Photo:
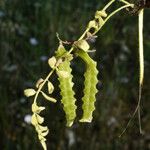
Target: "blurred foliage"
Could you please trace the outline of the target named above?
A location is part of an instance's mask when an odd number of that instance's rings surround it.
[[[65,127],[65,121],[64,114],[60,102],[56,104],[45,103],[47,110],[45,115],[50,131],[48,138],[48,149],[55,150],[74,150],[78,149],[95,150],[105,149],[143,150],[150,149],[150,103],[149,99],[150,95],[150,79],[149,81],[150,67],[150,10],[145,10],[144,34],[145,56],[145,78],[142,97],[142,127],[145,135],[139,135],[138,120],[136,117],[125,134],[120,139],[118,136],[126,125],[137,104],[138,92],[138,43],[137,38],[138,34],[137,23],[137,16],[130,16],[126,10],[112,18],[102,29],[96,42],[92,48],[98,50],[90,55],[98,62],[99,78],[100,82],[98,86],[99,92],[97,95],[96,110],[94,113],[94,121],[90,124],[79,124],[77,119],[81,118],[81,101],[83,85],[83,75],[84,67],[82,62],[77,58],[72,63],[75,84],[74,88],[77,94],[79,109],[77,110],[78,116],[74,125],[70,128]],[[28,87],[32,87],[39,78],[44,76],[49,70],[47,63],[47,58],[52,56],[58,45],[56,34],[57,31],[64,40],[72,41],[78,38],[84,30],[87,23],[94,15],[95,11],[103,7],[108,2],[104,0],[100,1],[96,0],[62,0],[30,0],[26,1],[20,0],[0,0],[0,134],[1,138],[0,143],[0,149],[5,150],[33,150],[42,149],[38,141],[33,127],[28,123],[27,119],[30,115],[31,102],[24,97],[23,90]],[[58,86],[57,76],[53,76],[53,83]],[[53,95],[60,100],[59,89]]]

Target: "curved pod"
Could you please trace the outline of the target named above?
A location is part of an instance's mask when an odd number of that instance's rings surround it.
[[[65,112],[67,122],[67,126],[71,127],[73,123],[76,116],[76,107],[75,102],[76,100],[74,96],[75,94],[72,88],[73,88],[74,83],[72,81],[72,77],[73,77],[71,73],[72,70],[70,66],[70,60],[66,60],[58,66],[58,70],[59,70],[57,74],[58,74],[58,79],[60,83],[59,85],[61,92],[60,92],[62,97],[61,101],[63,105],[63,108]],[[59,71],[67,72],[67,77],[63,77],[63,76],[59,74]]]
[[[83,115],[80,121],[81,122],[91,122],[93,117],[92,114],[93,116],[93,110],[94,112],[95,108],[94,104],[96,100],[95,96],[98,90],[97,91],[96,86],[98,82],[97,76],[98,72],[98,71],[96,67],[96,65],[97,63],[89,57],[89,55],[85,52],[81,50],[80,50],[77,52],[78,56],[82,58],[86,64],[86,70],[84,74],[85,79],[84,84],[85,88],[84,86],[84,95],[82,99],[83,103],[82,107],[83,111]]]

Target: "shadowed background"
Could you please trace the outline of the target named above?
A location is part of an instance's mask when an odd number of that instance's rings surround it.
[[[81,117],[82,112],[81,107],[82,103],[81,98],[83,95],[83,80],[84,66],[81,60],[76,57],[72,64],[75,85],[74,88],[76,95],[78,108],[77,115],[74,125],[70,128],[65,127],[65,118],[60,101],[57,76],[53,76],[52,82],[57,87],[53,95],[59,101],[55,104],[47,102],[42,102],[46,106],[46,110],[43,115],[45,118],[45,124],[48,124],[50,132],[47,138],[48,149],[53,150],[100,150],[113,149],[118,150],[122,149],[127,150],[141,150],[150,149],[150,91],[150,81],[148,76],[150,75],[150,24],[150,10],[145,11],[144,31],[145,61],[145,75],[141,106],[142,126],[144,135],[139,134],[137,114],[127,131],[121,138],[117,138],[126,125],[137,105],[138,91],[138,33],[137,16],[132,16],[124,10],[107,22],[107,23],[98,34],[98,38],[91,47],[97,51],[90,56],[98,62],[98,67],[99,73],[98,78],[100,81],[97,87],[100,91],[97,95],[96,109],[94,112],[94,118],[92,123],[79,123],[78,121]],[[95,11],[102,8],[109,1],[87,0],[26,0],[0,0],[0,138],[0,150],[35,150],[42,149],[40,143],[38,142],[37,135],[33,127],[30,123],[32,99],[25,98],[23,94],[23,90],[28,87],[34,87],[37,80],[41,77],[45,77],[50,70],[47,63],[47,59],[53,55],[58,45],[58,41],[55,35],[57,31],[62,39],[70,41],[76,40],[83,32],[89,20],[93,18]],[[117,7],[116,3],[112,9]]]

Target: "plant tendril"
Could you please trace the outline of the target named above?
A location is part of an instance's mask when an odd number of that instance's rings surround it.
[[[138,17],[139,15],[139,67],[140,65],[139,74],[139,90],[138,99],[138,103],[135,110],[132,115],[131,119],[128,122],[125,128],[119,136],[120,138],[123,135],[129,126],[131,122],[134,118],[137,112],[138,112],[139,128],[140,134],[144,133],[142,132],[141,121],[141,116],[140,109],[141,99],[142,89],[144,77],[144,57],[143,52],[144,54],[143,50],[144,52],[143,48],[144,50],[143,45],[143,21],[144,9],[142,9],[139,13]]]

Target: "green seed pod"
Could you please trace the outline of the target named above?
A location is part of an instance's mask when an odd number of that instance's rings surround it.
[[[76,99],[74,98],[74,94],[75,94],[72,88],[73,88],[74,83],[72,81],[72,77],[73,77],[71,73],[72,69],[70,67],[70,60],[66,58],[58,67],[57,73],[59,82],[60,82],[60,85],[59,85],[61,92],[60,91],[62,98],[61,103],[62,101],[64,111],[65,111],[67,123],[67,126],[72,126],[74,120],[76,116],[76,107],[75,103]],[[60,72],[64,72],[65,73],[66,71],[67,75],[67,76],[61,74]],[[71,54],[69,54],[70,56],[71,58]],[[64,48],[63,51],[65,50]],[[59,52],[60,54],[60,49]],[[62,50],[62,47],[61,48]],[[68,58],[68,55],[67,56]]]
[[[83,103],[82,107],[83,111],[83,115],[81,120],[79,121],[82,122],[91,122],[93,117],[92,115],[94,110],[95,110],[95,108],[94,104],[96,100],[95,96],[98,90],[97,91],[96,86],[98,82],[97,76],[98,72],[98,71],[96,67],[96,62],[92,60],[86,52],[79,50],[77,53],[79,57],[80,57],[85,61],[86,65],[86,70],[84,74],[85,79],[84,84],[85,88],[84,86],[84,95],[82,99]]]

